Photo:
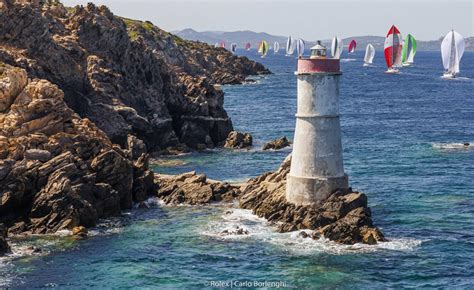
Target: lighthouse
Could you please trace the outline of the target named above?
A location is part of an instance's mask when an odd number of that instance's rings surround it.
[[[318,40],[318,44],[311,48],[311,58],[301,58],[297,60],[297,103],[296,124],[290,172],[287,176],[286,199],[290,202],[297,205],[308,205],[317,204],[325,200],[337,189],[348,188],[348,176],[344,173],[342,150],[339,105],[339,84],[341,75],[339,59],[331,59],[326,57],[326,49]]]

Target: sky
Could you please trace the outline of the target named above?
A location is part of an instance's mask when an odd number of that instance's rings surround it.
[[[114,14],[134,19],[148,20],[166,31],[174,31],[189,28],[199,31],[228,31],[249,30],[257,32],[265,32],[276,35],[300,37],[308,40],[329,39],[336,35],[343,37],[367,35],[385,36],[391,25],[395,24],[403,34],[412,33],[419,40],[433,40],[445,35],[449,30],[454,29],[466,37],[474,35],[474,0],[359,0],[253,0],[107,0],[61,0],[66,6],[84,5],[88,2],[108,6]]]

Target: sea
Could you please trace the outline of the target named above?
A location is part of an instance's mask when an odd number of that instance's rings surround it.
[[[465,52],[461,62],[461,73],[458,78],[450,80],[442,79],[443,70],[440,52],[419,51],[412,66],[402,68],[399,75],[384,74],[386,67],[382,51],[377,51],[373,66],[363,67],[363,50],[350,55],[343,54],[341,62],[342,75],[340,91],[342,138],[345,170],[349,177],[352,188],[367,195],[375,224],[383,231],[389,241],[373,245],[340,245],[324,239],[315,240],[300,238],[299,232],[277,233],[273,225],[245,210],[239,209],[236,203],[201,206],[165,206],[157,200],[149,199],[150,209],[133,209],[119,217],[102,221],[85,240],[73,240],[67,233],[13,239],[14,254],[0,260],[0,287],[119,288],[342,288],[403,288],[407,287],[446,288],[474,288],[474,52]],[[154,170],[159,173],[176,174],[194,170],[214,179],[237,183],[276,169],[290,152],[292,147],[277,151],[261,151],[264,142],[284,136],[293,139],[296,108],[296,58],[272,53],[262,59],[254,51],[237,50],[237,54],[244,55],[267,66],[274,74],[252,78],[255,82],[242,85],[222,86],[225,93],[225,106],[236,130],[253,134],[254,145],[251,149],[234,151],[219,149],[162,158],[155,161]],[[221,231],[243,227],[250,234],[221,236]],[[32,246],[42,250],[31,255]]]

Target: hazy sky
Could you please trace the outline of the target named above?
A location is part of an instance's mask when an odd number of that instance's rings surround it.
[[[412,33],[419,40],[431,40],[439,38],[453,28],[466,37],[474,35],[474,0],[417,0],[413,1],[405,0],[361,0],[357,1],[345,0],[285,0],[173,0],[62,0],[65,5],[72,6],[89,2],[107,5],[117,15],[143,20],[147,20],[164,29],[170,31],[192,28],[199,31],[210,30],[228,31],[249,30],[279,35],[301,37],[308,40],[327,39],[335,35],[344,37],[362,35],[385,35],[392,23],[396,25],[403,34]]]

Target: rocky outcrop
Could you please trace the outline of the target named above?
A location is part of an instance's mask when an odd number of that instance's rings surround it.
[[[252,146],[253,140],[252,136],[248,133],[243,133],[235,131],[231,131],[233,132],[230,132],[225,142],[224,146],[225,148],[234,149],[240,149],[247,148]]]
[[[107,7],[90,4],[69,9],[54,1],[49,4],[38,5],[26,0],[20,5],[8,0],[1,1],[9,5],[3,5],[0,15],[0,61],[26,69],[31,77],[49,80],[64,91],[66,104],[82,117],[91,120],[114,142],[124,147],[130,134],[144,141],[149,151],[158,152],[167,148],[185,145],[192,148],[212,147],[221,145],[233,128],[232,123],[223,107],[223,93],[216,84],[242,83],[248,75],[270,73],[264,67],[244,57],[238,57],[223,49],[217,49],[202,43],[186,41],[159,29],[149,22],[135,21],[114,16]]]
[[[209,180],[204,174],[197,174],[194,171],[175,176],[156,175],[156,182],[159,186],[157,192],[157,196],[167,204],[171,204],[175,205],[180,204],[189,204],[193,205],[206,204],[213,202],[222,201],[229,202],[236,198],[240,193],[238,188],[227,183]]]
[[[290,143],[286,137],[287,136],[284,136],[280,138],[266,143],[263,145],[262,150],[277,150],[290,146],[291,143]]]
[[[372,221],[370,209],[367,204],[367,198],[365,194],[348,190],[338,190],[320,205],[306,206],[296,206],[286,201],[285,193],[286,189],[286,177],[290,169],[291,158],[290,155],[276,172],[264,174],[251,180],[241,188],[240,207],[250,209],[257,215],[273,222],[278,222],[280,232],[287,232],[302,229],[309,229],[314,230],[314,237],[321,235],[336,242],[346,244],[362,243],[373,244],[384,240],[384,236]]]
[[[131,208],[133,200],[140,201],[153,192],[153,174],[148,168],[148,157],[144,143],[135,137],[129,136],[125,150],[113,144],[104,132],[87,119],[82,119],[67,106],[63,100],[64,93],[55,85],[46,80],[28,79],[25,70],[0,63],[0,223],[4,223],[12,233],[28,232],[33,233],[50,233],[79,226],[92,227],[99,218],[117,214],[123,209]]]

